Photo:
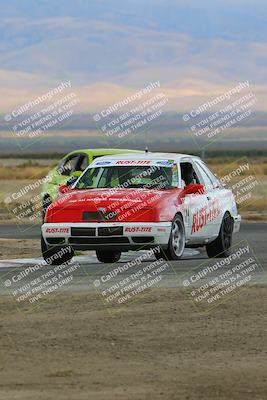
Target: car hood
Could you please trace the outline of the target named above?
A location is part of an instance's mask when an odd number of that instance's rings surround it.
[[[144,189],[97,189],[77,190],[73,189],[68,193],[63,195],[49,207],[47,215],[47,222],[74,221],[97,220],[93,213],[100,213],[105,216],[107,221],[130,221],[137,220],[144,217],[144,210],[148,210],[147,217],[148,220],[158,219],[157,215],[161,214],[161,219],[167,213],[171,206],[178,202],[178,196],[181,189],[156,190]]]
[[[175,192],[177,197],[177,190],[172,189],[168,190],[134,189],[99,189],[75,190],[75,189],[70,192],[60,197],[58,202],[55,202],[55,207],[61,206],[72,208],[84,208],[84,206],[98,206],[105,206],[109,208],[115,208],[123,204],[127,203],[129,208],[137,204],[142,204],[144,208],[157,206],[159,201],[173,196]]]

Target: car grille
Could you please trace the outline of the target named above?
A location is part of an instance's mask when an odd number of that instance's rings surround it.
[[[70,237],[69,239],[69,243],[74,244],[121,244],[125,244],[129,243],[129,239],[125,237],[86,237],[88,238],[82,237]]]
[[[96,236],[96,229],[94,228],[71,228],[71,236]]]
[[[104,212],[106,213],[99,211],[84,211],[83,214],[83,218],[82,216],[83,221],[96,221],[101,222],[106,221],[104,222],[115,220],[117,216],[117,212],[111,211],[113,212]]]
[[[101,227],[103,228],[98,228],[98,235],[101,236],[122,236],[123,234],[123,227]]]

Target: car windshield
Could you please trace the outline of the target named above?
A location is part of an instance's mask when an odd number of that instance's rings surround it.
[[[174,176],[175,174],[172,167],[146,166],[111,166],[107,167],[89,168],[77,182],[74,188],[82,189],[105,188],[142,188],[169,189],[177,187],[177,177]]]

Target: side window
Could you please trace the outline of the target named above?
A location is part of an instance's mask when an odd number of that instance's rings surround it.
[[[213,188],[217,188],[222,186],[220,181],[219,180],[209,169],[204,162],[200,161],[197,161],[197,165],[199,166],[201,172],[203,171],[205,175],[206,176],[208,177],[210,181]]]
[[[215,176],[212,172],[202,160],[200,163],[203,167],[211,179],[213,183],[214,187],[214,188],[219,187],[221,188],[222,186],[222,184],[219,178]]]
[[[73,171],[75,171],[76,165],[80,156],[79,154],[74,154],[64,159],[61,164],[59,168],[61,175],[66,176],[70,176]]]
[[[81,154],[75,168],[76,171],[83,171],[87,168],[88,164],[88,159],[87,155],[83,154]]]
[[[205,186],[206,188],[210,190],[213,189],[214,185],[211,179],[204,168],[203,168],[201,164],[197,162],[198,163],[196,163],[199,169],[203,182],[202,182]]]
[[[195,169],[192,164],[193,163],[187,162],[182,162],[180,163],[181,173],[181,178],[184,182],[185,186],[189,185],[190,184],[198,184],[200,183],[198,175]]]

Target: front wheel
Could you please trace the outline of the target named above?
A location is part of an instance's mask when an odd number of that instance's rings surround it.
[[[118,262],[121,256],[121,252],[118,251],[118,252],[106,250],[96,250],[96,254],[97,258],[100,262],[107,263],[113,263]]]
[[[206,249],[208,257],[211,258],[215,257],[216,258],[223,258],[227,257],[231,254],[231,250],[233,230],[234,225],[233,220],[230,214],[229,213],[225,213],[221,224],[220,231],[218,236],[215,240],[210,243],[206,245]]]
[[[42,222],[45,222],[45,217],[47,209],[52,203],[52,201],[50,197],[51,196],[45,195],[47,196],[44,196],[42,204]]]
[[[48,247],[45,242],[43,236],[41,236],[41,248],[43,257],[47,264],[52,265],[60,265],[65,263],[69,261],[73,258],[74,254],[74,252],[71,246],[60,246]]]
[[[183,254],[185,246],[185,230],[183,221],[182,216],[178,214],[179,215],[176,215],[172,223],[171,231],[167,249],[166,250],[162,250],[158,253],[155,253],[155,257],[158,259],[162,258],[168,260],[177,260],[181,258]]]

